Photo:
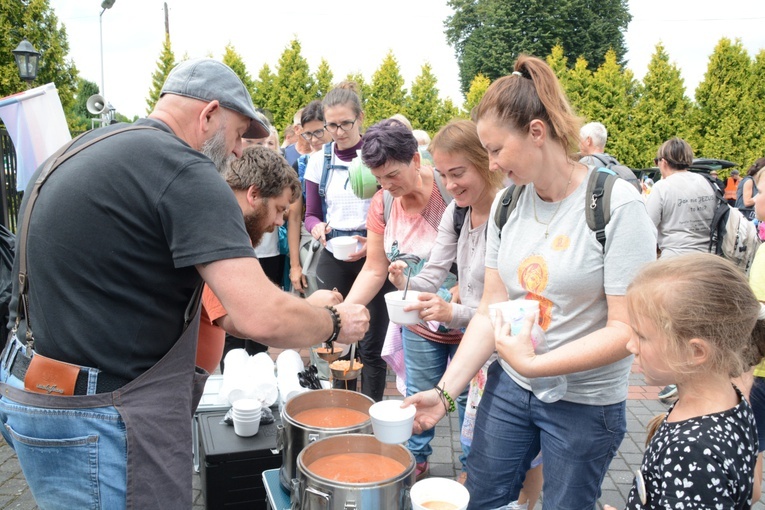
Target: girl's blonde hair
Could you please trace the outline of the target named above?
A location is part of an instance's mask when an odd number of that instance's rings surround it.
[[[688,374],[704,371],[722,373],[735,377],[760,361],[765,351],[765,321],[758,319],[761,307],[742,272],[730,262],[714,254],[694,253],[657,260],[647,265],[640,271],[627,290],[629,314],[633,321],[649,321],[666,338],[665,353],[671,368],[679,373]],[[689,341],[695,338],[704,340],[711,348],[709,362],[700,367],[683,360],[690,360],[693,353]]]

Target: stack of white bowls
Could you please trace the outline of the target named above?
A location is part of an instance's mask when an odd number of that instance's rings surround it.
[[[244,437],[254,436],[258,432],[261,418],[262,408],[260,401],[255,399],[239,399],[234,402],[232,406],[232,416],[235,434]]]
[[[299,353],[294,350],[285,350],[278,355],[276,362],[277,378],[277,384],[282,406],[293,396],[308,390],[300,385],[298,374],[304,370],[305,366]]]

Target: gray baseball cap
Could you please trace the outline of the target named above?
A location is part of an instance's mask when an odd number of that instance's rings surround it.
[[[167,94],[173,94],[209,102],[217,99],[222,106],[239,113],[253,120],[247,130],[243,135],[244,138],[264,138],[270,135],[269,124],[266,118],[255,110],[250,94],[240,79],[231,68],[221,62],[208,58],[202,58],[183,61],[174,67],[169,74],[163,86],[160,96]]]

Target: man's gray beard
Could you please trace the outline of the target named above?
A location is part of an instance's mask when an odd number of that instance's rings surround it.
[[[233,159],[233,156],[227,151],[225,135],[225,126],[221,126],[215,133],[214,135],[203,143],[200,151],[211,160],[217,168],[218,172],[222,174],[226,170],[229,160]]]

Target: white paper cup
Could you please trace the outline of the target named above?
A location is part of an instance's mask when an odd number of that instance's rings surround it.
[[[249,437],[253,436],[257,434],[259,430],[260,421],[260,417],[246,421],[235,416],[233,416],[233,420],[234,430],[237,435],[243,437]]]
[[[330,239],[331,246],[334,257],[339,260],[347,260],[352,254],[356,252],[358,243],[355,237],[347,236],[343,236]]]
[[[374,435],[380,442],[392,444],[399,444],[405,442],[411,437],[416,408],[413,406],[401,409],[402,400],[385,400],[373,404],[369,409],[369,414],[371,419]]]
[[[463,485],[456,481],[448,478],[430,477],[415,483],[410,490],[410,496],[413,510],[430,510],[434,509],[465,510],[469,502],[469,492]],[[442,506],[437,506],[439,502]]]
[[[419,292],[410,290],[406,294],[406,300],[402,300],[405,291],[393,291],[384,295],[390,321],[396,324],[403,325],[413,325],[420,322],[419,314],[419,310],[404,311],[404,307],[418,303]]]
[[[510,323],[520,317],[524,317],[533,310],[536,314],[538,310],[538,302],[531,300],[526,300],[518,299],[516,300],[508,301],[496,303],[489,305],[489,315],[493,325],[495,325],[497,314],[501,314],[504,323]]]

